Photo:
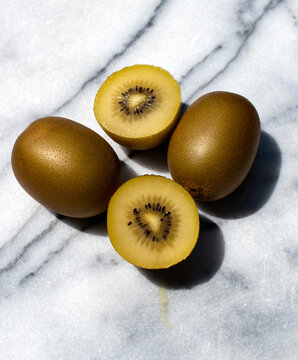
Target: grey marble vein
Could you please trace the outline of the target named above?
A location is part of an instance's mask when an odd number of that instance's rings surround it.
[[[189,69],[188,69],[186,73],[181,76],[178,82],[181,86],[185,80],[190,76],[191,76],[194,71],[199,67],[204,64],[205,64],[205,62],[212,58],[221,50],[223,49],[223,45],[221,44],[219,44],[206,55],[205,54],[204,58],[195,64]]]
[[[123,48],[114,54],[104,65],[85,81],[75,93],[68,99],[62,104],[52,111],[53,114],[58,113],[66,106],[70,104],[87,86],[103,74],[106,70],[114,61],[120,57],[133,45],[139,40],[148,29],[154,25],[155,19],[158,15],[160,10],[165,6],[168,0],[162,0],[154,9],[152,14],[144,25],[139,29],[137,31],[127,43],[123,45]]]
[[[281,4],[285,0],[271,0],[264,8],[260,15],[250,24],[247,24],[240,34],[242,40],[239,45],[235,52],[229,60],[225,63],[223,67],[206,82],[201,85],[190,95],[186,101],[193,98],[197,93],[205,88],[213,82],[219,77],[227,71],[231,64],[235,62],[239,56],[249,40],[256,30],[258,25],[267,14]]]
[[[298,27],[298,22],[297,15],[292,8],[288,3],[287,1],[285,4],[285,5],[288,12],[292,19],[292,22],[295,27]]]
[[[1,256],[1,252],[6,249],[7,246],[11,246],[12,243],[18,239],[18,237],[20,234],[32,220],[39,210],[39,206],[38,208],[34,210],[32,214],[29,215],[29,216],[25,221],[17,230],[15,234],[10,238],[8,242],[4,243],[0,248],[0,254]]]
[[[45,2],[34,0],[27,3],[12,0],[1,2],[0,22],[1,34],[0,90],[1,96],[0,119],[0,215],[0,360],[125,360],[129,359],[148,360],[296,360],[298,331],[298,284],[297,253],[298,219],[297,172],[298,136],[297,113],[298,65],[297,1],[239,0],[182,2],[178,0],[138,2],[132,0],[108,2],[91,0],[74,2],[69,0]],[[9,159],[15,137],[35,118],[53,113],[72,118],[97,131],[110,142],[120,156],[125,179],[148,172],[169,177],[166,160],[167,144],[148,152],[134,152],[132,157],[104,134],[95,122],[91,104],[98,82],[115,70],[133,63],[148,63],[166,68],[180,83],[183,102],[189,103],[206,91],[225,90],[240,93],[252,101],[260,114],[262,130],[260,149],[248,179],[232,196],[207,206],[198,205],[201,221],[201,231],[197,246],[185,262],[169,270],[153,272],[138,269],[121,258],[114,250],[108,238],[105,215],[83,220],[70,219],[50,213],[26,194],[13,177]]]
[[[26,253],[28,249],[35,245],[39,242],[43,240],[53,229],[56,225],[58,221],[58,219],[53,219],[45,229],[31,240],[22,248],[20,250],[14,259],[12,260],[0,269],[0,275],[13,269],[20,260]]]
[[[59,254],[66,248],[69,243],[73,238],[73,236],[72,236],[68,238],[56,249],[57,250],[51,251],[47,254],[46,259],[44,259],[42,263],[37,266],[33,271],[31,271],[27,274],[19,281],[19,285],[21,286],[25,283],[31,278],[36,276],[38,273],[44,269],[46,265],[47,265]]]
[[[138,29],[136,32],[128,42],[124,44],[122,49],[114,54],[106,63],[81,85],[79,89],[70,97],[65,101],[49,113],[43,115],[39,113],[38,117],[53,115],[59,113],[62,109],[68,105],[91,83],[103,74],[106,70],[114,61],[120,57],[133,45],[137,42],[150,27],[154,26],[154,22],[160,11],[166,4],[168,0],[162,0],[155,8],[152,14],[142,28]],[[10,164],[9,160],[2,168],[0,171],[0,175],[6,172]],[[3,134],[2,132],[0,140],[6,136],[9,131],[12,131],[9,126]]]

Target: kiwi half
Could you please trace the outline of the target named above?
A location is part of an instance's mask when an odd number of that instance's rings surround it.
[[[155,66],[147,65],[134,65],[123,69],[112,74],[101,86],[96,96],[94,106],[94,113],[97,120],[105,132],[115,141],[120,144],[133,149],[140,150],[150,149],[160,144],[169,136],[175,125],[179,116],[181,105],[181,96],[179,84],[166,70]]]
[[[199,232],[199,215],[194,201],[188,192],[179,184],[165,177],[153,175],[144,175],[133,178],[122,185],[113,195],[108,206],[107,221],[108,233],[112,244],[116,251],[127,261],[142,268],[154,269],[167,268],[185,259],[192,251],[197,241]]]

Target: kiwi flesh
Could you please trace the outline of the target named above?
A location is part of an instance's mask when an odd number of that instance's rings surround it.
[[[199,215],[194,201],[187,191],[180,185],[165,177],[153,175],[143,175],[131,179],[118,188],[112,197],[108,206],[107,223],[109,237],[114,248],[125,260],[139,267],[151,269],[167,268],[185,259],[192,251],[197,241],[199,232]]]
[[[113,140],[122,145],[132,149],[141,150],[149,149],[159,145],[168,137],[176,124],[180,113],[181,103],[181,96],[179,84],[167,71],[159,67],[148,65],[134,65],[123,69],[112,74],[102,85],[97,93],[94,104],[94,113],[97,120],[103,129]]]

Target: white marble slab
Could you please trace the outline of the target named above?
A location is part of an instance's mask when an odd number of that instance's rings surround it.
[[[2,0],[0,8],[0,213],[0,360],[124,359],[259,360],[293,360],[298,358],[298,228],[297,223],[298,155],[298,4],[296,0],[148,1],[59,0],[43,1]],[[197,248],[186,262],[169,271],[152,272],[138,269],[122,260],[111,246],[107,234],[104,216],[89,220],[74,220],[55,216],[30,198],[16,182],[10,166],[10,153],[16,137],[36,118],[53,114],[68,117],[86,125],[108,139],[95,121],[92,108],[96,91],[107,76],[115,70],[136,63],[147,63],[163,67],[173,74],[181,86],[184,108],[202,94],[215,90],[233,91],[244,95],[254,103],[261,117],[262,133],[260,148],[252,170],[244,184],[231,196],[214,204],[199,206],[202,221],[201,234]],[[140,152],[127,151],[109,139],[123,163],[125,179],[138,174],[153,173],[169,176],[166,163],[166,144],[152,151]],[[166,290],[159,289],[162,282]]]

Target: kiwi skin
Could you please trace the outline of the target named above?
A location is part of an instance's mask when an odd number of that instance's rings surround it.
[[[176,128],[170,140],[168,151],[168,165],[172,178],[183,186],[196,200],[209,201],[217,200],[230,194],[240,185],[247,175],[254,161],[260,140],[260,122],[258,114],[253,105],[245,98],[237,94],[219,91],[206,94],[198,99],[189,106]]]
[[[111,196],[121,183],[121,171],[119,159],[113,149],[105,140],[92,130],[78,123],[68,119],[59,117],[45,117],[35,121],[17,138],[12,151],[12,168],[16,178],[25,191],[44,206],[54,212],[71,217],[82,218],[96,215],[106,210]]]

